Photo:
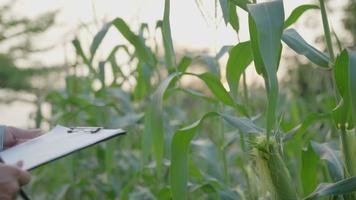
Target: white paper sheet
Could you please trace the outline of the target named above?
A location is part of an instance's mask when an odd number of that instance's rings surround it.
[[[125,131],[121,129],[101,129],[98,133],[93,134],[86,132],[80,132],[68,133],[69,128],[62,126],[58,125],[47,133],[39,137],[0,152],[0,156],[5,164],[14,164],[21,160],[24,162],[23,169],[25,170],[29,170],[48,162],[71,153],[77,150],[81,149],[99,142],[121,134],[125,134]]]

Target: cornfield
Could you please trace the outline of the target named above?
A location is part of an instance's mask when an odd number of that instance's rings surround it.
[[[254,200],[266,199],[281,200],[313,199],[356,200],[356,192],[356,52],[343,46],[336,33],[330,28],[324,0],[319,0],[319,4],[300,5],[289,16],[285,16],[283,1],[275,0],[259,3],[242,0],[221,0],[217,3],[222,12],[224,22],[239,35],[240,25],[237,9],[248,14],[248,25],[250,37],[248,41],[237,41],[235,45],[224,47],[213,56],[177,55],[171,33],[170,12],[170,0],[165,0],[164,12],[154,31],[144,23],[134,31],[120,16],[104,25],[93,38],[89,49],[83,49],[80,38],[74,39],[72,43],[76,51],[79,65],[70,69],[65,78],[65,88],[49,92],[45,100],[52,106],[50,123],[71,126],[101,126],[109,128],[124,128],[128,130],[127,135],[90,148],[35,170],[32,183],[24,189],[35,199],[221,199]],[[291,50],[300,57],[305,57],[319,73],[324,75],[330,87],[318,94],[312,94],[313,101],[291,92],[292,85],[279,81],[277,73],[281,67],[280,60],[286,49]],[[312,9],[321,14],[324,34],[323,38],[327,48],[326,53],[311,45],[292,27],[304,13]],[[108,55],[99,57],[96,53],[109,29],[115,29],[127,40],[128,44],[117,44]],[[264,87],[260,88],[246,84],[249,77],[246,73],[247,68],[253,68],[264,81]],[[188,78],[202,87],[193,87],[183,81]],[[228,57],[226,66],[222,66],[219,60],[224,56]],[[204,72],[196,73],[196,65],[202,66]],[[156,45],[161,38],[163,46]],[[156,44],[147,41],[153,38]]]

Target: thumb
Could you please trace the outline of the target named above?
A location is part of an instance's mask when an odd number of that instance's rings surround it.
[[[23,166],[23,161],[18,161],[16,164],[17,168],[18,166],[19,173],[18,171],[18,176],[17,176],[20,186],[25,185],[30,182],[31,177],[30,173],[21,169]]]

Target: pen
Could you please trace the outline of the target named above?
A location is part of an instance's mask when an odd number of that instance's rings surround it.
[[[30,200],[29,196],[21,189],[20,190],[20,195],[23,200]]]

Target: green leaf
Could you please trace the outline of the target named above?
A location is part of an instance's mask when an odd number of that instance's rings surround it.
[[[301,166],[300,173],[303,190],[304,195],[310,194],[317,185],[317,181],[318,163],[319,160],[317,155],[314,152],[310,144],[309,144],[306,150],[302,150],[301,157],[302,161]]]
[[[349,63],[349,58],[347,50],[345,50],[341,52],[341,53],[337,58],[335,62],[334,73],[335,80],[336,84],[336,86],[342,98],[343,97],[344,98],[349,97],[349,77],[348,73]]]
[[[134,91],[134,95],[136,99],[141,99],[145,97],[150,91],[151,93],[151,84],[150,80],[152,72],[147,64],[143,62],[139,62],[137,65],[137,70],[136,68],[137,73],[137,77],[136,79],[137,83]]]
[[[96,74],[96,72],[91,63],[85,54],[81,46],[81,44],[79,40],[78,39],[74,39],[72,42],[72,43],[75,48],[77,55],[79,55],[79,56],[82,60],[85,65],[87,65],[87,66],[92,74]]]
[[[230,24],[237,33],[239,32],[240,25],[239,24],[239,20],[236,10],[236,6],[229,1],[228,0],[229,14],[229,22]]]
[[[251,45],[249,41],[241,43],[240,43],[235,46],[231,49],[227,63],[226,71],[226,75],[227,81],[229,85],[231,95],[236,99],[237,98],[238,90],[238,85],[242,74],[250,63],[252,62],[253,58],[252,52]]]
[[[355,68],[356,60],[356,53],[352,51],[348,50],[344,50],[336,59],[334,70],[334,74],[336,85],[340,94],[342,98],[338,106],[334,109],[333,113],[334,119],[336,123],[338,128],[345,129],[352,129],[356,123],[356,89],[355,84],[356,72]]]
[[[186,94],[190,95],[190,96],[198,98],[203,99],[211,103],[213,103],[215,104],[219,102],[218,100],[212,97],[206,96],[205,94],[195,90],[187,88],[182,88],[178,87],[171,90],[167,91],[167,96],[169,96],[173,95],[168,93],[183,92]]]
[[[188,200],[188,191],[187,187],[188,179],[188,157],[189,147],[190,143],[194,136],[196,131],[201,124],[204,119],[209,117],[216,116],[218,113],[212,112],[213,113],[208,113],[204,115],[201,119],[188,126],[176,131],[172,139],[171,150],[171,167],[170,171],[172,192],[172,196],[174,200],[178,199],[183,200]]]
[[[221,83],[219,79],[214,75],[211,73],[207,72],[196,76],[203,80],[204,82],[210,90],[214,95],[216,97],[222,102],[227,105],[232,106],[230,107],[235,107],[235,103],[233,99],[230,97],[228,93],[224,87]]]
[[[332,115],[329,113],[310,113],[304,118],[302,123],[299,124],[286,133],[286,134],[283,139],[283,141],[288,141],[294,137],[295,135],[299,135],[305,133],[308,128],[316,122],[326,118],[328,118]]]
[[[223,17],[225,24],[226,25],[228,24],[230,20],[229,17],[230,19],[229,14],[230,16],[229,11],[229,9],[228,0],[219,0],[220,6],[222,11]]]
[[[103,89],[105,86],[105,66],[106,62],[104,61],[100,61],[99,64],[99,80],[101,81],[102,87]]]
[[[305,12],[312,9],[319,9],[319,6],[314,4],[307,4],[299,6],[293,10],[291,14],[287,19],[284,24],[284,29],[288,28],[290,26],[296,22],[303,14]]]
[[[112,24],[111,21],[110,23],[106,23],[99,32],[95,35],[90,47],[90,51],[91,55],[90,57],[90,61],[91,63],[93,59],[97,50],[101,43],[103,39],[107,33]]]
[[[165,51],[165,57],[167,68],[170,71],[168,72],[172,72],[176,71],[174,69],[176,65],[175,60],[175,54],[172,40],[170,24],[170,0],[165,0],[164,14],[163,19],[161,31],[162,31],[163,42]]]
[[[215,57],[216,60],[220,60],[226,53],[228,53],[233,46],[226,45],[226,46],[221,47],[221,48],[218,52]]]
[[[217,58],[213,56],[204,55],[200,57],[206,65],[208,69],[208,71],[215,75],[215,76],[220,77],[221,73],[220,72],[220,65]]]
[[[262,74],[266,74],[265,69],[260,51],[258,46],[259,46],[257,29],[256,25],[251,16],[250,14],[248,20],[249,25],[249,29],[251,45],[252,50],[253,54],[253,59],[255,67],[256,72],[260,75]]]
[[[120,76],[124,77],[124,75],[120,67],[117,62],[116,57],[116,53],[121,49],[123,49],[128,56],[131,57],[130,51],[129,51],[127,46],[125,45],[116,45],[111,51],[106,60],[106,62],[110,62],[112,69],[113,73],[112,73],[114,77],[113,83],[116,83],[116,81],[118,77],[118,75],[122,75]]]
[[[178,72],[182,72],[182,73],[186,72],[187,69],[192,62],[194,60],[190,57],[186,56],[184,56],[180,61],[177,68],[178,68]]]
[[[148,35],[150,34],[149,27],[147,23],[141,23],[138,34],[139,37],[143,40],[145,39],[144,34],[146,31]],[[160,23],[160,24],[162,23],[160,20],[156,23]]]
[[[171,151],[171,167],[170,172],[172,191],[172,195],[173,199],[177,199],[184,200],[188,199],[188,191],[187,187],[188,179],[188,164],[189,146],[191,142],[194,137],[197,130],[204,120],[207,118],[219,116],[223,117],[230,124],[238,129],[243,133],[250,133],[259,132],[261,128],[259,128],[250,121],[245,118],[239,118],[231,116],[224,114],[214,112],[210,112],[205,114],[202,118],[188,126],[187,126],[176,131],[172,138]]]
[[[265,130],[261,128],[254,124],[254,122],[247,118],[239,118],[229,115],[223,113],[219,113],[219,115],[223,117],[225,121],[245,134],[251,134],[249,133],[256,134],[261,134],[265,132]]]
[[[147,161],[151,145],[153,145],[153,148],[156,160],[156,166],[157,174],[160,175],[162,171],[161,170],[162,161],[164,152],[164,130],[163,107],[163,98],[165,93],[169,86],[175,79],[179,74],[177,73],[173,73],[166,78],[158,87],[153,95],[152,99],[147,108],[145,116],[145,128],[144,135],[142,143],[143,147],[143,162]]]
[[[123,36],[134,46],[137,54],[138,58],[146,63],[151,67],[155,67],[156,61],[156,60],[151,50],[147,47],[142,39],[137,35],[133,33],[125,22],[122,18],[116,18],[112,23]]]
[[[356,125],[356,53],[355,51],[347,50],[349,55],[349,82],[351,102],[353,110],[353,113],[354,125]]]
[[[323,183],[318,186],[315,191],[308,196],[309,197],[304,198],[304,200],[313,200],[319,198],[317,197],[334,196],[341,195],[351,193],[355,191],[356,191],[356,177],[353,177],[339,181],[335,183]]]
[[[213,179],[209,179],[208,181],[204,181],[204,182],[194,187],[194,191],[201,190],[206,194],[212,199],[234,200],[239,200],[243,198],[235,191],[231,191],[230,188]]]
[[[311,145],[314,151],[319,155],[320,159],[325,161],[327,164],[329,172],[333,180],[334,181],[338,181],[342,179],[344,175],[343,172],[343,166],[340,160],[339,156],[339,152],[331,148],[330,144],[325,143],[323,144],[319,144],[315,142],[311,141]]]
[[[268,93],[267,118],[267,139],[271,133],[271,132],[275,125],[276,121],[276,112],[278,97],[278,88],[277,71],[279,63],[281,51],[281,42],[280,42],[283,30],[284,18],[284,12],[283,1],[270,1],[265,3],[253,4],[249,4],[248,7],[249,13],[254,23],[252,23],[251,28],[252,32],[257,31],[257,38],[258,43],[254,42],[250,44],[259,46],[251,46],[256,49],[254,52],[258,49],[263,62],[264,69],[262,70],[266,85]],[[256,29],[253,28],[255,24]]]
[[[223,17],[226,26],[229,23],[237,33],[239,30],[239,23],[238,16],[236,10],[236,5],[234,4],[229,0],[219,0],[220,2],[220,6],[222,11]]]
[[[247,7],[248,4],[252,4],[251,3],[249,0],[230,0],[228,1],[235,5],[246,11],[248,10]]]
[[[246,116],[249,116],[245,107],[235,102],[226,90],[218,78],[214,75],[212,73],[206,72],[207,73],[199,74],[200,75],[190,73],[186,73],[186,74],[195,76],[201,79],[207,86],[216,98],[224,104],[230,106],[234,108],[242,114]]]
[[[307,43],[298,33],[295,29],[286,29],[283,34],[282,39],[287,45],[297,53],[303,55],[307,58],[312,62],[317,65],[324,68],[328,68],[329,66],[329,57],[312,46]]]

